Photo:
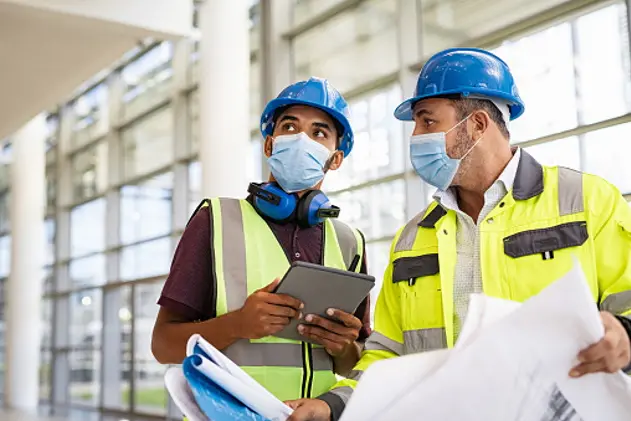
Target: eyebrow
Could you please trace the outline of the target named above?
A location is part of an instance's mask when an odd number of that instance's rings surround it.
[[[315,122],[311,125],[314,127],[329,130],[327,131],[332,131],[332,129],[330,125],[324,122]]]
[[[431,115],[433,114],[432,111],[428,110],[427,108],[420,107],[417,109],[413,109],[413,115],[418,117],[426,115]]]
[[[298,121],[300,120],[296,117],[292,115],[287,114],[287,115],[282,116],[280,120],[279,119],[279,123],[281,123],[284,121]]]

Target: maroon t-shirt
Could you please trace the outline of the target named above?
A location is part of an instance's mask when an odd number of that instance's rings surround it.
[[[213,271],[210,248],[211,240],[210,207],[204,207],[193,216],[185,230],[175,252],[170,272],[158,301],[159,305],[189,321],[206,320],[215,317]],[[323,259],[322,253],[323,231],[321,224],[313,227],[303,228],[292,222],[281,224],[266,220],[271,229],[291,262],[300,261],[321,264]],[[355,314],[364,324],[358,340],[365,340],[371,333],[369,296],[358,308]],[[366,254],[364,249],[361,273],[367,273]]]

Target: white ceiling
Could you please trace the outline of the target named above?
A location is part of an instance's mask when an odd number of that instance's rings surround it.
[[[0,139],[12,133],[35,115],[65,100],[83,83],[97,73],[113,63],[142,40],[148,37],[169,38],[169,34],[118,22],[22,5],[0,0]]]

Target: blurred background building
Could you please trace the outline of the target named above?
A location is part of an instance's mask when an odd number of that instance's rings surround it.
[[[37,112],[44,111],[45,127],[39,140],[45,147],[45,215],[43,220],[46,247],[41,272],[39,379],[39,410],[43,413],[69,414],[82,419],[99,419],[101,412],[116,419],[161,419],[178,416],[163,387],[164,367],[155,362],[150,351],[151,330],[158,309],[156,302],[169,269],[172,254],[189,216],[204,195],[226,192],[221,186],[232,183],[232,194],[245,195],[248,180],[263,180],[266,172],[258,123],[263,104],[291,82],[313,76],[327,77],[351,103],[356,148],[340,170],[329,175],[324,188],[342,209],[341,218],[361,229],[368,240],[369,271],[380,278],[387,262],[390,242],[397,229],[428,204],[433,191],[418,179],[407,161],[407,140],[412,128],[392,118],[393,107],[412,92],[417,73],[428,56],[447,47],[470,46],[490,49],[504,59],[514,71],[527,113],[510,127],[512,143],[522,146],[544,164],[559,164],[601,175],[617,185],[631,201],[631,140],[630,1],[572,0],[208,0],[188,5],[194,27],[189,36],[162,36],[158,33],[134,35],[135,42],[89,75],[39,108],[0,123],[2,138],[0,176],[0,399],[3,395],[4,356],[11,336],[4,324],[9,282],[19,289],[22,281],[12,276],[11,262],[20,262],[13,240],[19,235],[21,207],[11,204],[17,193],[38,181],[12,180],[20,135],[17,129]],[[249,69],[235,69],[241,87],[225,108],[220,106],[225,87],[213,103],[213,89],[219,89],[224,76],[232,84],[236,76],[214,73],[212,60],[201,70],[204,53],[217,60],[224,44],[232,48],[249,45]],[[228,7],[243,8],[242,22],[230,21],[231,30],[249,31],[248,43],[215,35],[223,17],[211,12]],[[215,122],[224,114],[242,112],[233,104],[244,104],[242,127],[235,127],[235,135],[211,136],[203,121]],[[0,46],[21,41],[0,28]],[[13,79],[0,88],[1,101],[21,101],[6,92]],[[9,8],[0,1],[0,21]],[[233,142],[239,153],[225,156]],[[98,50],[86,37],[84,48]],[[72,37],[82,40],[81,27]],[[143,8],[154,8],[154,2],[144,2]],[[215,168],[224,159],[231,165]],[[83,66],[81,56],[73,65]],[[46,75],[47,66],[36,70]]]

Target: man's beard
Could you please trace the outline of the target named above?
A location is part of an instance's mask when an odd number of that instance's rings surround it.
[[[474,152],[472,149],[475,144],[475,140],[470,137],[464,124],[456,128],[456,141],[454,146],[450,155],[454,157],[454,159],[463,159],[460,163],[456,174],[452,182],[453,187],[461,184],[461,181],[472,173],[472,167],[473,167],[471,159]],[[466,153],[466,157],[462,158]]]

